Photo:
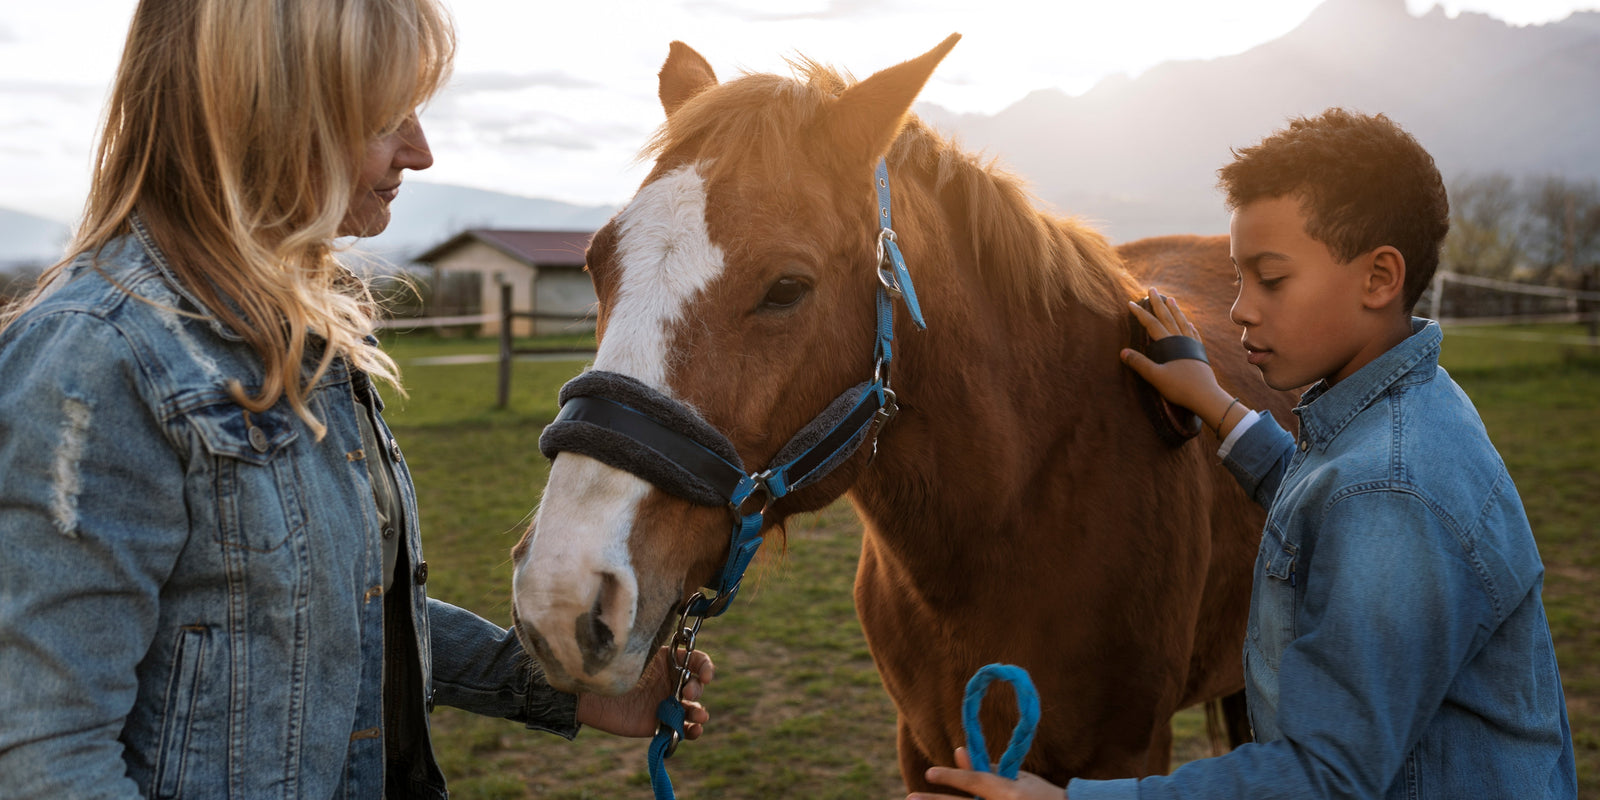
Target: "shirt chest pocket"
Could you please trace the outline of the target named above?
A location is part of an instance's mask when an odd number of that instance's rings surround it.
[[[262,412],[251,412],[229,401],[197,407],[187,415],[205,451],[206,467],[190,477],[202,486],[193,487],[209,494],[212,502],[204,504],[215,512],[214,536],[221,545],[262,552],[276,550],[307,525],[292,446],[299,434],[290,415],[275,408]]]
[[[1262,655],[1275,670],[1284,651],[1295,636],[1296,599],[1300,581],[1299,546],[1285,538],[1277,525],[1269,521],[1264,533],[1258,556],[1252,634]]]

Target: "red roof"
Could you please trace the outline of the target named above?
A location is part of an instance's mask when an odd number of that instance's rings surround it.
[[[473,241],[482,242],[529,266],[546,267],[582,267],[585,263],[585,252],[593,231],[563,231],[508,229],[467,229],[416,257],[417,262],[430,263],[439,260],[458,248]]]

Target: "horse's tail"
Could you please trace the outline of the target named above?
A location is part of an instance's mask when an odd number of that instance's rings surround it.
[[[1224,697],[1207,701],[1205,705],[1206,729],[1214,756],[1222,755],[1244,743],[1254,741],[1249,721],[1245,692],[1241,690]]]

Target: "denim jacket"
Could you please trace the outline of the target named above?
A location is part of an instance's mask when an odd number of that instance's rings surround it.
[[[392,468],[403,500],[405,567],[394,588],[408,594],[411,669],[391,671],[390,680],[407,680],[415,759],[390,766],[388,796],[444,797],[444,784],[428,744],[426,712],[436,701],[571,736],[576,732],[573,698],[548,688],[509,632],[462,609],[427,599],[414,489],[404,460],[380,414],[374,415],[382,453],[364,453],[354,396],[382,409],[365,376],[339,361],[314,386],[307,405],[329,428],[322,441],[282,402],[263,412],[249,412],[231,400],[225,383],[238,378],[249,392],[261,384],[262,367],[252,351],[178,283],[162,255],[137,220],[131,233],[71,265],[42,300],[0,336],[0,797],[193,797],[374,798],[385,796],[382,546],[367,462]]]
[[[1255,568],[1245,647],[1246,692],[1256,740],[1222,757],[1192,762],[1167,775],[1135,781],[1072,781],[1069,798],[1426,798],[1572,798],[1577,794],[1573,746],[1549,628],[1540,598],[1543,570],[1519,495],[1469,399],[1437,364],[1441,335],[1438,324],[1417,319],[1412,336],[1333,387],[1321,382],[1302,397],[1298,443],[1266,414],[1242,434],[1224,461],[1240,483],[1269,513]]]

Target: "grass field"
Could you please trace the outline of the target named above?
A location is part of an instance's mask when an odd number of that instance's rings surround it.
[[[720,667],[709,701],[714,717],[709,737],[683,746],[669,763],[680,795],[689,798],[883,798],[903,796],[895,755],[894,712],[880,685],[855,617],[850,591],[859,546],[858,527],[847,504],[791,521],[787,550],[765,547],[734,611],[706,623],[700,638]],[[1600,358],[1570,344],[1556,345],[1477,330],[1447,332],[1443,363],[1474,399],[1521,492],[1547,567],[1545,601],[1558,652],[1579,761],[1580,797],[1600,797],[1600,504]],[[579,361],[516,363],[509,408],[495,410],[495,365],[405,366],[427,356],[495,352],[495,342],[413,335],[392,337],[387,345],[404,366],[410,398],[393,400],[387,415],[399,435],[417,483],[433,595],[509,624],[510,549],[520,536],[548,469],[536,446],[539,431],[554,416],[557,387],[583,366]],[[604,798],[649,796],[644,740],[623,740],[586,730],[573,743],[442,707],[434,713],[435,746],[456,798]],[[1204,755],[1200,716],[1188,711],[1176,720],[1178,762]],[[1555,333],[1575,336],[1576,326]]]

